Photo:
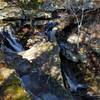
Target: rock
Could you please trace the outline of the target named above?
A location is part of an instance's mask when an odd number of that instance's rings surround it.
[[[40,25],[44,25],[48,22],[45,20],[38,20],[34,22],[33,25],[36,26]]]
[[[43,94],[41,98],[44,100],[58,100],[60,99],[56,96],[50,93],[46,93],[48,94]]]
[[[51,75],[51,76],[56,78],[59,74],[60,70],[57,66],[53,66],[50,71]],[[60,77],[60,76],[59,75],[59,77]]]
[[[31,69],[31,65],[30,65],[29,61],[28,61],[25,59],[17,59],[15,62],[16,68],[15,69],[20,72],[25,73],[26,73]],[[16,62],[17,62],[17,63],[16,64]]]
[[[48,92],[49,87],[46,82],[48,77],[45,75],[43,75],[43,72],[40,76],[40,72],[32,72],[30,78],[31,76],[31,89],[32,93],[36,95],[37,97],[38,95],[41,99],[40,95],[46,92],[47,90]],[[35,100],[35,99],[34,98],[34,100]],[[36,100],[37,100],[37,99],[36,98]]]
[[[45,1],[41,8],[43,10],[49,11],[53,11],[59,9],[64,9],[65,4],[66,6],[66,1],[62,0],[64,1],[60,1],[60,0],[56,2],[52,0],[48,0],[46,1]]]
[[[73,45],[72,45],[68,43],[62,43],[61,41],[60,45],[59,45],[62,53],[66,58],[75,62],[78,62],[79,61],[79,57],[77,53],[74,52],[74,48]]]
[[[54,11],[55,9],[55,8],[51,1],[48,1],[44,3],[42,7],[43,10],[50,11]]]
[[[7,62],[3,62],[1,63],[0,61],[0,100],[8,100],[12,99],[13,100],[17,100],[18,99],[23,100],[27,99],[25,100],[31,100],[31,97],[25,90],[22,86],[22,83],[19,77],[16,75],[15,70],[10,68],[6,63]]]
[[[13,69],[6,68],[8,67],[8,65],[4,63],[0,63],[0,86],[3,82],[3,81],[7,79],[7,77],[8,79],[10,75],[16,71]]]
[[[1,88],[0,89],[1,90],[3,91],[0,91],[0,99],[3,100],[11,100],[9,99],[15,100],[19,99],[22,100],[26,100],[24,99],[29,100],[31,100],[31,97],[25,90],[22,86],[21,84],[22,84],[20,80],[16,75],[17,74],[11,74],[3,83]]]
[[[20,52],[17,54],[23,57],[23,58],[29,60],[30,61],[37,58],[38,57],[44,52],[48,51],[49,50],[53,49],[53,45],[51,43],[47,42],[48,43],[44,42],[46,43],[42,42],[38,42],[35,44],[29,49],[25,51]],[[37,42],[38,40],[38,39],[36,40]],[[39,39],[39,40],[40,40],[41,39]]]
[[[23,81],[23,86],[24,84],[25,89],[30,91],[32,89],[32,85],[30,77],[30,75],[25,75],[21,77],[22,81]]]
[[[79,43],[82,42],[83,34],[81,34],[78,38],[78,35],[77,34],[73,34],[69,36],[67,40],[69,43],[73,44],[77,44],[78,41]]]
[[[93,51],[99,54],[100,54],[100,39],[99,38],[97,39],[92,40],[91,44],[90,45]]]
[[[52,18],[51,13],[41,12],[37,12],[36,17],[37,18],[41,17],[40,18],[42,17],[43,18],[51,18],[51,16]],[[41,25],[42,25],[42,24],[41,23]]]
[[[31,74],[32,86],[34,88],[33,92],[37,94],[40,92],[41,92],[41,85],[39,81],[39,77],[40,79],[39,74],[38,72],[35,72]]]
[[[1,10],[0,11],[0,17],[1,21],[3,19],[14,18],[18,19],[16,18],[22,18],[23,17],[22,14],[23,16],[22,11],[20,8],[16,7],[8,7],[7,5],[7,7]]]
[[[35,96],[34,95],[33,100],[42,100],[40,97]]]
[[[3,9],[9,5],[5,2],[1,2],[0,0],[0,10]]]
[[[24,59],[20,56],[15,53],[8,52],[4,54],[6,54],[5,61],[6,59],[6,61],[10,66],[12,68],[16,69],[16,71],[23,73],[27,73],[31,68],[30,62],[28,60]]]
[[[100,81],[96,80],[97,75],[99,78],[100,72],[100,62],[99,58],[100,60],[99,54],[100,56],[100,33],[99,24],[95,21],[99,18],[97,17],[93,17],[95,16],[91,15],[91,19],[89,18],[90,14],[89,15],[86,19],[84,18],[84,22],[86,20],[86,21],[82,26],[80,29],[79,33],[78,34],[77,27],[76,25],[76,29],[75,31],[75,27],[71,28],[69,27],[73,25],[72,24],[66,25],[62,33],[58,33],[60,36],[56,39],[58,39],[58,43],[60,47],[61,64],[64,63],[65,63],[65,66],[61,66],[62,70],[62,73],[64,81],[65,81],[66,79],[70,87],[73,87],[69,84],[73,84],[74,83],[75,88],[77,87],[76,83],[77,83],[77,82],[82,83],[82,82],[88,84],[88,88],[94,90],[93,94],[97,96],[98,95],[100,95],[100,89],[99,82]],[[88,22],[88,21],[92,22],[91,24],[89,23]],[[98,12],[94,12],[97,14],[98,16]],[[70,64],[69,64],[67,68],[67,65],[69,62]],[[68,77],[66,78],[65,78],[67,74]],[[72,80],[70,77],[73,77]],[[92,87],[96,87],[93,89],[92,88]],[[73,65],[70,65],[72,64],[73,62]],[[66,73],[65,77],[64,75]],[[94,91],[95,89],[97,91]],[[68,82],[69,81],[70,79],[70,82]],[[93,18],[93,22],[92,20]],[[93,25],[94,23],[94,27]],[[65,72],[63,71],[67,71]],[[76,82],[75,84],[75,80]],[[67,69],[68,68],[70,69]],[[68,74],[69,73],[71,74]]]
[[[0,74],[0,75],[4,77],[4,79],[6,79],[16,70],[11,69],[11,70],[7,68],[3,67],[4,68],[0,68]],[[2,66],[0,63],[0,67]]]

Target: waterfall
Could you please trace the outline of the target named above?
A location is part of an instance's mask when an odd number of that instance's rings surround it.
[[[72,61],[65,58],[65,55],[64,57],[60,51],[61,66],[60,64],[61,68],[61,70],[63,78],[65,85],[66,88],[66,82],[67,82],[69,86],[71,91],[73,92],[77,92],[81,90],[86,90],[88,87],[89,86],[85,83],[80,82],[77,78],[75,72],[73,71],[73,67],[76,67],[78,66]],[[66,59],[67,61],[68,62],[65,61]],[[77,69],[77,70],[78,70],[79,69]],[[76,69],[76,68],[75,68],[75,69]]]
[[[86,84],[82,84],[78,82],[78,80],[76,78],[73,72],[71,72],[71,70],[68,70],[69,71],[69,73],[65,71],[64,71],[64,74],[67,81],[67,80],[71,91],[77,92],[77,91],[82,89],[85,90],[87,88],[87,85]],[[66,66],[67,68],[68,66]],[[70,74],[69,74],[70,73]]]
[[[8,25],[0,27],[0,36],[1,34],[4,40],[4,45],[8,50],[16,52],[19,52],[23,50],[23,48],[19,41],[17,39],[15,35],[14,36],[15,32],[11,25]]]

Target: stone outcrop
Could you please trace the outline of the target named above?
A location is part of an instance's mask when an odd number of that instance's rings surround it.
[[[89,93],[95,95],[100,96],[100,85],[98,85],[100,80],[100,76],[99,78],[100,72],[100,40],[100,29],[98,28],[100,25],[99,23],[98,25],[100,15],[98,14],[100,11],[99,12],[96,10],[92,10],[94,11],[86,12],[84,14],[83,22],[82,26],[79,31],[77,30],[78,26],[74,21],[68,25],[66,25],[64,29],[58,33],[58,38],[57,36],[58,43],[60,47],[60,53],[63,55],[61,60],[63,64],[63,62],[64,60],[64,63],[67,62],[65,65],[67,68],[63,67],[65,71],[69,67],[68,72],[64,72],[64,73],[68,74],[69,71],[70,74],[72,72],[74,73],[73,77],[74,76],[76,75],[76,79],[80,79],[77,81],[83,82],[79,80],[82,79],[82,75],[80,78],[80,73],[83,73],[83,78],[88,85],[90,90]],[[71,74],[68,75],[71,77]],[[67,67],[68,62],[69,64]],[[79,71],[77,70],[78,68],[79,70]],[[73,62],[73,65],[70,64],[72,64]],[[94,16],[95,14],[95,18]],[[90,20],[90,24],[89,22]],[[73,79],[72,80],[73,82]],[[93,92],[90,92],[91,91]]]
[[[3,19],[14,18],[19,19],[23,17],[22,14],[23,16],[22,10],[18,7],[10,7],[8,6],[6,7],[1,10],[0,11],[0,19],[2,20]]]
[[[0,2],[0,20],[11,18],[17,18],[18,19],[23,17],[22,9],[20,7],[13,5],[12,6],[6,2]]]
[[[22,85],[22,81],[20,79],[17,75],[14,69],[11,69],[9,65],[5,62],[4,57],[3,51],[2,53],[0,49],[0,61],[3,61],[1,62],[0,63],[0,100],[10,100],[10,99],[14,100],[18,99],[25,100],[31,100],[31,97],[30,96],[23,87]]]

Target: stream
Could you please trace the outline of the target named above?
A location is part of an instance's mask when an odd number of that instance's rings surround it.
[[[24,49],[21,44],[17,39],[14,34],[15,34],[15,32],[11,25],[7,25],[3,27],[0,27],[0,34],[3,38],[4,42],[4,46],[9,50],[15,52],[19,52],[24,50]]]
[[[73,70],[73,67],[75,67],[76,63],[72,62],[74,61],[68,60],[63,56],[62,52],[60,52],[61,66],[61,70],[64,81],[65,87],[68,85],[68,88],[69,86],[71,92],[73,93],[71,94],[76,93],[76,94],[79,93],[81,91],[86,92],[86,90],[88,86],[87,84],[83,83],[82,83],[78,80],[77,79],[75,76],[75,74]],[[13,52],[19,52],[24,51],[24,49],[21,44],[20,41],[18,41],[14,34],[15,34],[15,32],[13,28],[9,25],[8,25],[4,27],[0,27],[0,34],[4,39],[4,43],[2,44],[5,48],[6,52],[8,49],[8,51]],[[32,89],[30,85],[30,76],[32,76],[32,71],[30,74],[30,70],[29,72],[26,72],[28,73],[24,75],[20,75],[20,73],[18,73],[20,77],[23,82],[24,85],[27,91],[32,94],[32,90],[30,89]],[[87,98],[82,96],[81,98],[79,94],[78,97],[80,97],[79,99],[76,97],[78,96],[73,96],[73,100],[97,100],[97,99],[92,98],[88,97]],[[67,46],[64,45],[62,46],[60,46],[60,50],[61,50]],[[35,82],[34,85],[35,83],[37,87],[37,85]],[[34,80],[36,80],[35,78]]]

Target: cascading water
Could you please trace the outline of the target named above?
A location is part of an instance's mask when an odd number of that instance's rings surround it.
[[[65,78],[64,81],[67,81],[71,91],[77,92],[78,89],[86,89],[87,87],[87,85],[79,83],[77,79],[76,78],[74,73],[70,67],[72,65],[68,65],[68,63],[64,63],[63,60],[65,58],[61,57],[61,69],[63,74]],[[52,35],[51,37],[53,30],[52,29],[58,24],[56,23],[51,22],[49,23],[48,23],[46,28],[47,32],[46,30],[47,34],[45,34],[49,37],[47,38],[51,40]],[[70,55],[72,51],[71,52],[72,49],[69,43],[69,46],[67,43],[67,45],[61,42],[59,43],[61,44],[58,44],[61,50],[59,50],[63,53],[67,47],[68,50],[69,48],[70,54],[68,51],[69,56]],[[72,59],[76,61],[77,61],[76,57],[74,55]]]
[[[7,49],[11,51],[18,52],[22,51],[23,50],[24,50],[22,46],[15,36],[14,34],[15,32],[11,25],[7,25],[0,28],[0,33],[4,39],[4,44]]]
[[[64,74],[66,79],[65,78],[65,82],[67,80],[68,83],[71,91],[76,92],[79,90],[84,89],[88,88],[87,87],[87,85],[86,84],[82,84],[79,82],[78,81],[75,76],[74,72],[69,68],[69,65],[63,62],[60,63],[62,63],[61,66],[62,67],[64,68],[63,71]]]
[[[71,91],[73,92],[77,92],[77,91],[82,89],[86,89],[88,86],[85,84],[80,83],[75,76],[75,74],[72,69],[71,67],[75,67],[74,63],[69,60],[67,61],[69,62],[64,61],[64,57],[60,52],[61,64],[61,70],[63,74],[64,80],[65,81],[67,80],[69,86]],[[65,83],[66,86],[66,82]]]

